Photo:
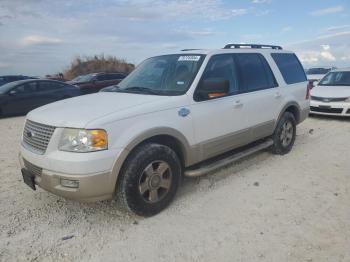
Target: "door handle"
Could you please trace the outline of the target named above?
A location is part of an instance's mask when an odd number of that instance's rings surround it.
[[[240,100],[236,100],[234,106],[235,108],[239,108],[243,106],[243,104]]]

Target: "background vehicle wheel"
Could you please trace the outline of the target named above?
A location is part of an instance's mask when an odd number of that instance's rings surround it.
[[[149,143],[140,146],[129,156],[123,166],[119,175],[116,195],[121,206],[128,210],[145,217],[154,215],[166,208],[173,199],[175,195],[180,182],[182,169],[180,161],[175,152],[170,148],[163,145],[153,143]]]
[[[296,122],[295,118],[293,114],[289,112],[285,112],[278,123],[274,133],[272,137],[274,143],[272,147],[272,151],[274,154],[278,154],[283,155],[288,153],[292,148],[294,144],[296,136]]]

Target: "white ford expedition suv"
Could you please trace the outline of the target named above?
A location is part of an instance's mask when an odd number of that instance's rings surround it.
[[[184,50],[178,53],[148,58],[117,86],[108,87],[102,92],[56,102],[31,111],[27,116],[21,145],[20,160],[24,182],[35,190],[36,185],[55,194],[68,198],[83,201],[93,201],[117,198],[121,206],[139,215],[150,216],[162,211],[173,199],[183,176],[197,176],[207,173],[259,150],[266,148],[277,154],[285,154],[291,150],[296,136],[296,125],[305,119],[309,112],[309,91],[304,71],[296,55],[277,46],[229,44],[220,50]]]

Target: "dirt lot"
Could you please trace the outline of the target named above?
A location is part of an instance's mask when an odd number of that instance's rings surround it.
[[[285,156],[274,156],[267,152],[262,152],[224,170],[198,179],[186,179],[173,204],[166,210],[157,216],[146,219],[123,213],[116,208],[114,201],[84,204],[69,201],[48,193],[40,189],[36,192],[31,191],[22,181],[17,160],[18,148],[24,117],[0,119],[1,146],[0,151],[0,261],[190,261],[350,261],[350,121],[334,120],[326,118],[311,118],[299,126],[296,144],[292,152]]]

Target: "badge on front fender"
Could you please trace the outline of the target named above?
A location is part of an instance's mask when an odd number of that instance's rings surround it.
[[[186,108],[182,108],[178,111],[178,115],[182,117],[185,117],[190,114],[190,110]]]

